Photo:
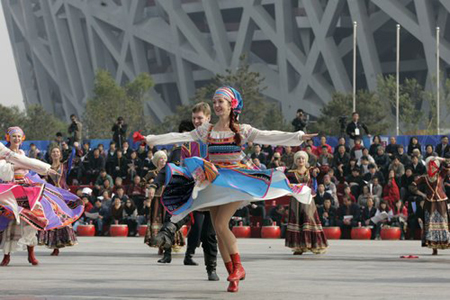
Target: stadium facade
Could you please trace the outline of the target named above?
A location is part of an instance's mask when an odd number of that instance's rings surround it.
[[[252,69],[261,73],[267,87],[263,93],[269,99],[280,103],[286,118],[291,119],[299,106],[316,117],[320,112],[320,108],[329,101],[334,91],[352,92],[353,22],[358,23],[357,88],[376,89],[378,75],[395,73],[396,24],[401,24],[401,77],[414,77],[431,89],[436,67],[436,25],[441,27],[441,61],[445,77],[450,63],[450,1],[444,0],[202,0],[1,0],[5,15],[26,105],[40,103],[47,110],[67,119],[71,113],[82,114],[87,100],[92,94],[95,71],[100,68],[108,69],[119,83],[124,83],[142,72],[150,72],[156,84],[151,92],[152,100],[146,104],[146,113],[160,120],[174,112],[177,105],[188,102],[197,88],[207,83],[214,74],[237,68],[241,54],[246,54]]]

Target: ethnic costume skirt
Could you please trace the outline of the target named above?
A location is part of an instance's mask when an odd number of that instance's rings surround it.
[[[12,253],[16,251],[23,250],[28,246],[37,246],[37,237],[36,239],[37,230],[27,223],[23,222],[17,223],[16,219],[9,222],[5,230],[1,232],[0,239],[0,249],[3,249],[4,253],[7,254]]]
[[[155,238],[159,232],[162,227],[164,222],[168,221],[169,215],[165,213],[163,205],[161,205],[161,197],[153,197],[151,205],[151,213],[146,232],[144,239],[144,243],[151,247],[157,247],[155,240]],[[172,247],[175,251],[179,249],[185,245],[185,241],[181,231],[177,231],[175,234],[174,242]]]
[[[284,170],[271,169],[267,170],[256,170],[230,166],[218,166],[198,157],[192,157],[184,160],[184,167],[179,167],[173,164],[166,164],[165,188],[162,195],[162,202],[168,213],[172,215],[171,221],[176,223],[190,213],[197,210],[206,210],[211,207],[223,205],[228,203],[244,201],[248,202],[275,199],[283,196],[290,195],[300,202],[308,205],[312,200],[310,188],[304,184],[290,184],[284,173]]]
[[[289,217],[286,234],[285,242],[285,246],[291,248],[296,254],[300,254],[304,252],[310,251],[315,254],[320,254],[325,252],[328,247],[327,240],[323,230],[314,200],[309,204],[304,204],[299,202],[295,199],[291,199],[289,209]]]
[[[435,249],[446,249],[450,248],[449,216],[448,214],[447,201],[431,202],[426,200],[423,207],[424,211],[424,225],[422,237],[422,246]]]
[[[43,245],[51,249],[57,249],[76,245],[78,243],[77,240],[76,235],[71,225],[60,228],[46,231],[39,231],[37,235],[37,239],[38,245]]]
[[[33,227],[38,230],[49,230],[66,226],[71,224],[77,220],[82,214],[84,210],[84,206],[80,198],[70,192],[47,183],[36,175],[27,174],[24,183],[12,183],[0,184],[0,231],[4,230],[13,219],[18,223],[24,221]]]

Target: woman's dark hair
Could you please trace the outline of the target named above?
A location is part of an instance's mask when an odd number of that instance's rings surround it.
[[[378,140],[381,144],[381,139],[380,135],[375,135],[372,140],[374,143],[375,141],[375,139],[378,138]]]
[[[231,109],[230,116],[230,121],[229,126],[231,130],[231,131],[235,133],[234,138],[235,141],[237,145],[241,145],[242,141],[241,134],[240,136],[239,129],[239,125],[238,123],[236,114]]]
[[[178,130],[179,133],[185,132],[189,132],[195,129],[194,125],[193,125],[191,120],[182,120],[179,125]]]

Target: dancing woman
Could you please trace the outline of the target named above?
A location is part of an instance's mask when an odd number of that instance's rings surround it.
[[[58,229],[43,231],[38,231],[38,245],[44,245],[53,250],[51,254],[53,256],[59,256],[59,249],[65,247],[77,245],[77,239],[74,231],[71,225],[69,225]],[[66,162],[62,162],[62,157],[61,150],[59,147],[55,147],[50,150],[51,163],[51,168],[56,171],[56,175],[47,176],[47,182],[48,182],[58,188],[69,190],[66,180],[70,169],[71,160],[74,154],[75,149]]]
[[[6,135],[10,150],[0,143],[0,157],[13,164],[12,173],[6,183],[0,185],[0,205],[8,201],[11,205],[3,205],[0,214],[0,231],[3,231],[0,246],[4,252],[4,258],[0,265],[5,267],[10,261],[10,254],[23,246],[27,246],[29,262],[33,265],[39,264],[34,254],[34,247],[37,243],[36,230],[50,230],[68,225],[75,221],[82,214],[84,207],[80,199],[69,192],[55,188],[41,179],[36,175],[32,175],[28,170],[32,170],[43,175],[58,175],[48,164],[36,160],[32,160],[26,157],[20,147],[26,136],[20,127],[10,127]]]
[[[305,204],[298,202],[294,197],[290,202],[288,223],[285,241],[286,247],[292,248],[294,255],[300,255],[304,252],[310,251],[317,255],[325,252],[328,246],[327,242],[314,201],[313,199],[310,204]],[[294,168],[286,172],[286,175],[291,183],[303,183],[312,188],[313,186],[313,180],[310,173],[311,169],[307,167],[308,163],[308,154],[303,151],[297,151],[294,156]]]
[[[162,199],[166,209],[172,214],[172,221],[176,222],[187,216],[191,211],[209,209],[214,227],[217,234],[219,249],[229,275],[229,292],[238,292],[238,281],[245,278],[245,272],[242,266],[236,239],[229,228],[229,221],[237,209],[247,201],[256,201],[273,199],[286,195],[292,195],[297,199],[305,203],[310,203],[311,199],[310,189],[304,185],[290,185],[282,170],[250,170],[247,166],[240,163],[242,159],[241,148],[247,142],[276,145],[298,146],[304,140],[311,138],[316,135],[301,132],[289,133],[278,131],[262,131],[247,125],[238,123],[238,117],[243,107],[243,101],[239,92],[231,87],[221,87],[215,93],[213,100],[214,111],[219,120],[214,124],[206,123],[190,132],[184,133],[172,133],[160,135],[150,135],[145,138],[138,133],[134,134],[135,140],[145,140],[148,145],[167,144],[200,141],[207,144],[210,162],[197,157],[187,158],[184,162],[184,167],[179,167],[169,164],[166,170],[166,186]]]
[[[426,159],[427,174],[420,177],[410,186],[411,192],[420,196],[426,201],[423,206],[424,214],[424,224],[422,236],[422,247],[427,247],[433,250],[432,255],[438,255],[438,249],[446,249],[450,248],[450,235],[449,218],[447,205],[448,199],[445,192],[444,186],[444,182],[450,171],[450,165],[445,159],[435,156],[431,156]],[[421,191],[418,187],[424,186],[425,190]]]

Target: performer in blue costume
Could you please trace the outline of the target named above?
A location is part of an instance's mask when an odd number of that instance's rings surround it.
[[[177,222],[195,210],[209,210],[212,218],[212,222],[216,231],[220,251],[229,275],[229,292],[237,292],[239,280],[245,279],[246,273],[242,266],[236,239],[228,226],[229,221],[237,209],[247,202],[275,199],[287,195],[291,195],[301,202],[307,204],[311,203],[311,189],[304,184],[290,184],[284,173],[284,169],[255,170],[241,163],[242,158],[242,145],[248,142],[275,145],[298,146],[304,140],[312,138],[316,134],[306,134],[301,131],[292,133],[277,131],[269,131],[259,130],[248,125],[238,123],[238,117],[243,107],[243,101],[239,92],[233,88],[226,86],[218,89],[213,98],[213,105],[214,111],[219,120],[216,124],[206,123],[190,132],[184,133],[171,133],[160,135],[149,135],[145,137],[136,132],[134,136],[136,140],[145,140],[148,145],[160,145],[199,141],[208,144],[209,161],[197,157],[185,158],[183,168],[168,163],[166,168],[165,189],[162,197],[162,201],[167,211],[172,214],[172,222]]]

